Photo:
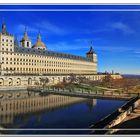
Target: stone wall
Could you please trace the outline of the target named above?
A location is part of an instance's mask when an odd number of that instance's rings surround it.
[[[34,86],[36,82],[40,82],[40,79],[43,78],[47,78],[49,79],[49,83],[47,84],[56,84],[63,81],[63,80],[68,78],[70,76],[68,75],[60,75],[62,76],[56,75],[54,75],[49,76],[0,76],[0,87],[1,87],[0,89],[4,88],[6,89],[10,88],[8,89],[11,89],[11,87],[21,87],[19,88],[30,86]],[[104,77],[106,76],[104,75],[83,75],[90,80],[91,80],[95,81],[100,80]],[[113,75],[111,76],[115,79],[121,78],[121,76],[119,75]]]
[[[106,131],[103,132],[103,134],[111,134],[119,130],[120,129],[113,129],[113,127],[121,123],[127,116],[131,114],[134,109],[140,104],[140,99],[137,97],[135,97],[133,98],[127,102],[115,111],[104,118],[100,120],[100,121],[90,127],[93,128],[98,128],[106,130]]]

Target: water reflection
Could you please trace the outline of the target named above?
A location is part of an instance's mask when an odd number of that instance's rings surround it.
[[[37,96],[26,98],[13,99],[5,100],[0,100],[0,125],[7,127],[13,124],[13,122],[18,125],[20,121],[21,123],[19,124],[25,124],[29,119],[31,114],[33,117],[33,113],[35,113],[36,119],[35,123],[40,123],[41,121],[41,114],[45,113],[48,112],[53,111],[57,109],[72,105],[80,102],[87,102],[87,106],[91,112],[92,108],[96,105],[96,100],[94,99],[87,99],[74,97],[64,96],[52,95],[48,95],[50,96]],[[15,117],[18,116],[18,118],[19,119],[15,120],[19,122],[17,123],[14,122],[14,117]],[[41,112],[41,113],[40,115],[40,113],[37,112]],[[19,125],[18,127],[20,127]]]
[[[96,104],[96,99],[87,99],[86,103],[87,101],[87,106],[90,113],[92,111]]]
[[[112,112],[126,102],[126,101],[113,100],[91,99],[82,98],[67,96],[52,95],[44,96],[38,96],[40,95],[35,93],[30,95],[26,92],[15,92],[13,97],[9,96],[9,93],[4,93],[5,97],[0,99],[0,128],[8,128],[8,130],[4,130],[0,132],[0,133],[7,134],[89,134],[90,130],[86,131],[78,130],[81,129],[85,129],[89,128],[89,126],[97,122]],[[71,128],[72,129],[78,129],[76,130],[70,131],[66,130]],[[53,129],[64,129],[65,130],[59,131],[61,130],[56,131],[56,130]],[[28,130],[26,129],[36,129],[34,130]],[[44,131],[40,129],[45,129],[45,131]],[[15,130],[12,129],[17,129]],[[23,130],[20,129],[25,129]]]

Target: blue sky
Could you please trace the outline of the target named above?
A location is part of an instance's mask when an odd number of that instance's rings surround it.
[[[116,72],[131,74],[140,74],[140,12],[138,11],[92,11],[25,11],[0,11],[0,22],[2,22],[2,18],[4,18],[6,22],[7,26],[7,30],[11,33],[17,36],[18,40],[22,38],[26,25],[28,33],[33,45],[36,40],[38,32],[40,31],[42,39],[50,50],[62,52],[69,53],[82,56],[85,56],[85,53],[89,50],[91,40],[93,43],[93,47],[98,56],[98,71],[105,71],[105,70],[109,71],[113,70]]]

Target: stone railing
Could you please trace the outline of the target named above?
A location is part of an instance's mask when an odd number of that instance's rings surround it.
[[[102,130],[94,131],[93,133],[107,134],[111,134],[119,130],[120,129],[116,129],[114,128],[113,130],[113,127],[117,125],[123,121],[140,103],[140,101],[139,97],[135,97],[133,98],[127,102],[115,111],[104,118],[100,120],[100,121],[95,124],[89,127],[92,128],[98,128]]]

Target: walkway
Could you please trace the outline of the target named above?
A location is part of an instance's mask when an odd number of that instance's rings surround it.
[[[98,92],[86,90],[76,90],[60,89],[61,88],[57,89],[53,88],[53,89],[48,88],[46,89],[32,88],[28,88],[28,91],[31,92],[39,92],[43,95],[47,94],[45,95],[51,94],[58,95],[71,96],[76,97],[91,98],[103,99],[107,99],[128,100],[133,97],[137,97],[139,95],[137,94],[123,94],[117,93],[113,91]]]

